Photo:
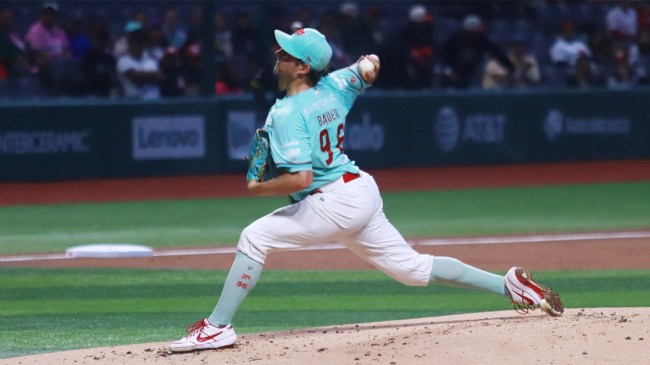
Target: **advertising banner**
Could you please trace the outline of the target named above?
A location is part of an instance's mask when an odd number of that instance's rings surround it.
[[[0,181],[33,181],[57,179],[70,179],[94,177],[101,177],[103,173],[101,159],[105,143],[102,125],[91,122],[92,108],[80,107],[74,115],[66,113],[58,108],[26,108],[17,107],[0,109]]]
[[[575,161],[650,158],[650,124],[647,120],[646,105],[650,91],[620,90],[616,91],[476,93],[449,94],[405,93],[381,93],[361,95],[347,117],[342,146],[346,154],[363,169],[378,168]],[[225,99],[143,103],[126,102],[0,106],[0,181],[27,181],[140,176],[160,176],[184,174],[245,173],[246,155],[255,129],[263,126],[266,114],[254,100],[246,97],[234,97]]]
[[[202,115],[190,115],[188,116],[161,116],[139,117],[134,118],[132,122],[132,155],[134,160],[194,159],[206,157],[205,130],[205,121]]]

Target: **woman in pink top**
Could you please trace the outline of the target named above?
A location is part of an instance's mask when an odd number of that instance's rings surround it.
[[[56,24],[56,19],[58,8],[57,3],[46,3],[43,9],[39,20],[31,26],[25,37],[27,43],[33,51],[43,54],[47,59],[64,58],[69,58],[70,56],[68,37],[62,27]]]

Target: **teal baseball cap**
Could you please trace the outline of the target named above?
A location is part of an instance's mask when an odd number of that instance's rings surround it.
[[[280,46],[284,51],[311,66],[312,69],[319,72],[325,69],[329,64],[332,54],[332,49],[328,43],[324,35],[312,28],[305,28],[298,30],[291,35],[278,30],[274,32],[276,40]]]

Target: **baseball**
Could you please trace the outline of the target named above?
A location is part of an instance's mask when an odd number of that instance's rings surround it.
[[[376,70],[373,64],[370,60],[363,58],[365,59],[360,60],[357,66],[359,71],[363,76],[367,73],[372,73]]]

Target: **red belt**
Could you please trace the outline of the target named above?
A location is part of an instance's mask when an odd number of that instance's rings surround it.
[[[350,173],[351,172],[347,172],[342,176],[344,183],[347,183],[356,179],[360,177],[360,174]],[[309,195],[318,194],[318,193],[322,193],[322,191],[318,189],[315,189],[309,193]]]
[[[342,176],[343,178],[344,183],[347,183],[356,179],[360,177],[360,174],[356,174],[348,172],[347,172]]]

